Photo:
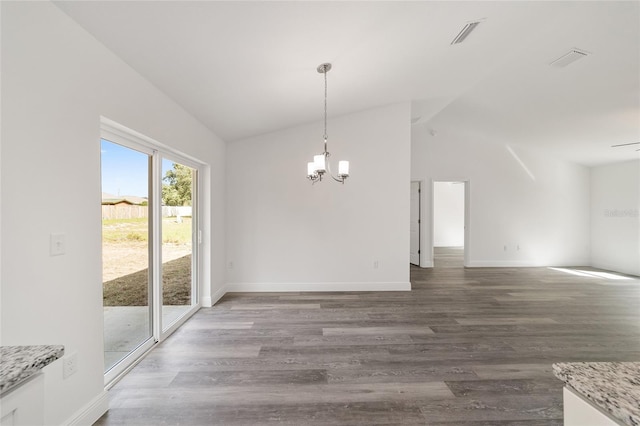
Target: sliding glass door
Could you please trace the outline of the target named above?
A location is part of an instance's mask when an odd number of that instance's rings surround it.
[[[103,129],[101,143],[102,189],[102,242],[105,382],[109,383],[124,371],[143,353],[174,330],[199,307],[198,292],[198,165],[175,153],[164,151],[121,131],[112,131]]]
[[[179,162],[163,158],[162,163],[162,221],[161,225],[162,241],[162,331],[165,332],[197,302],[196,273],[197,269],[196,264],[197,257],[193,252],[198,242],[194,243],[197,220],[195,200],[197,176],[197,170]]]
[[[150,199],[152,152],[143,152],[102,139],[101,143],[102,163],[102,245],[104,328],[104,348],[105,372],[110,370],[137,349],[152,341],[153,334],[152,274],[151,270],[152,226],[149,203]]]

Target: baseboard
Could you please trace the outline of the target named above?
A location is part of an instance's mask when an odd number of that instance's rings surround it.
[[[434,266],[434,265],[433,261],[423,261],[425,262],[421,262],[420,267],[423,268],[433,268]]]
[[[202,307],[211,307],[221,299],[226,293],[227,292],[226,285],[223,285],[222,287],[215,292],[212,296],[208,297],[204,297],[201,299],[201,303]]]
[[[224,285],[214,293],[211,298],[211,305],[209,306],[212,306],[220,300],[227,292],[227,285]]]
[[[464,266],[469,267],[496,267],[500,268],[502,267],[506,268],[511,267],[535,267],[548,266],[532,261],[523,261],[519,260],[509,261],[502,260],[500,261],[486,260],[474,261],[470,261]]]
[[[620,265],[615,265],[607,263],[595,262],[590,262],[590,266],[594,268],[605,270],[622,274],[636,276],[640,276],[640,268],[635,270],[630,268],[620,267]]]
[[[226,292],[331,292],[352,291],[356,292],[371,291],[411,291],[411,282],[335,282],[313,283],[263,283],[257,282],[255,283],[228,283],[226,286]]]
[[[583,261],[555,263],[546,263],[529,260],[474,260],[469,262],[464,266],[469,267],[494,267],[498,268],[521,267],[556,267],[584,265],[589,263],[582,260]]]
[[[73,415],[72,415],[70,419],[63,424],[73,426],[82,426],[94,424],[102,415],[108,411],[109,405],[109,396],[107,391],[103,391],[91,401]]]

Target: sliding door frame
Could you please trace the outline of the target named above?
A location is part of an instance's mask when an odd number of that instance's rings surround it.
[[[152,337],[126,356],[117,364],[104,374],[105,387],[110,387],[125,374],[149,351],[158,343],[164,340],[194,314],[202,305],[200,291],[202,284],[200,280],[202,234],[200,218],[203,212],[201,200],[203,195],[199,179],[206,174],[206,164],[200,162],[150,138],[104,117],[100,117],[100,138],[149,155],[151,160],[149,202],[149,218],[151,229],[149,237],[149,269],[151,277],[151,305]],[[162,257],[162,205],[162,158],[183,164],[195,170],[192,191],[192,218],[192,276],[191,307],[165,330],[162,330]]]
[[[158,326],[157,333],[161,342],[178,328],[192,315],[201,307],[199,278],[200,260],[200,252],[199,248],[201,240],[200,237],[201,233],[199,224],[200,218],[199,200],[201,195],[199,191],[200,186],[198,180],[201,174],[199,170],[203,167],[195,162],[179,154],[164,151],[160,155],[156,162],[158,182],[162,182],[162,160],[165,159],[187,166],[194,170],[194,179],[192,179],[192,227],[191,231],[192,247],[191,278],[191,306],[186,312],[164,330],[162,322],[163,297],[162,284],[160,280],[162,276],[162,238],[159,239],[156,253],[158,257],[159,278],[158,287],[157,301],[159,308],[156,313],[158,320],[153,322]],[[162,236],[162,208],[159,202],[154,208],[159,208],[156,217],[159,218],[158,223],[157,235]],[[162,185],[156,185],[157,195],[161,199]]]

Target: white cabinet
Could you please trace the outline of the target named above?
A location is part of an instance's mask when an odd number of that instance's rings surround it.
[[[25,381],[0,396],[0,426],[35,426],[44,424],[44,374],[41,372],[35,374]]]
[[[618,426],[623,424],[617,422],[572,390],[566,387],[563,388],[564,422],[564,426]]]

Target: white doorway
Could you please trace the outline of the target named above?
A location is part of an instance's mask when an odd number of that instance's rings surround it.
[[[420,237],[421,213],[420,209],[421,201],[421,185],[419,181],[411,181],[410,214],[410,263],[417,266],[420,266]]]
[[[434,267],[462,267],[468,265],[468,216],[469,182],[464,180],[452,181],[433,181],[432,194],[432,236],[431,240],[432,258],[434,262]]]

